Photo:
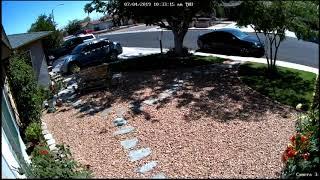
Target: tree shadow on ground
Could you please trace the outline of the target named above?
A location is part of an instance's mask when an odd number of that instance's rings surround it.
[[[152,62],[149,68],[144,63],[142,71],[137,64],[124,66],[124,71],[117,70],[122,74],[120,79],[117,84],[106,90],[97,91],[82,95],[81,98],[84,101],[83,106],[91,105],[91,108],[98,110],[93,113],[82,113],[80,117],[84,117],[88,115],[93,115],[109,107],[114,103],[121,102],[130,102],[134,104],[130,109],[133,115],[137,115],[141,114],[148,120],[150,120],[150,114],[139,108],[143,101],[152,97],[156,97],[165,90],[169,89],[172,84],[176,83],[176,79],[185,81],[182,89],[177,92],[177,94],[158,102],[155,106],[157,109],[166,108],[166,105],[174,99],[178,101],[177,108],[187,107],[190,111],[185,116],[186,121],[196,120],[202,117],[208,117],[221,122],[227,122],[236,119],[247,121],[258,121],[264,118],[266,112],[270,111],[281,114],[287,113],[281,105],[274,103],[268,99],[244,85],[238,78],[237,69],[218,66],[212,63],[208,63],[190,64],[186,63],[186,65],[181,67],[182,62],[166,62],[172,64],[164,67],[165,63],[161,62],[156,66],[157,63]],[[146,89],[149,93],[142,94]]]

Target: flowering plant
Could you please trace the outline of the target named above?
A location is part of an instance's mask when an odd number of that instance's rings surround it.
[[[319,111],[317,110],[315,111],[309,112],[309,114],[300,116],[297,122],[297,133],[290,137],[290,142],[282,155],[282,160],[285,165],[285,167],[282,173],[282,178],[296,178],[303,177],[300,175],[306,175],[310,176],[311,175],[316,176],[314,175],[320,174],[319,171],[320,164],[319,161]]]

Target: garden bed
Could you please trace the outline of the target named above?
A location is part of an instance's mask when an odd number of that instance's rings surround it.
[[[197,178],[278,178],[282,169],[281,155],[286,146],[288,137],[294,132],[295,116],[296,111],[289,107],[276,104],[245,85],[239,80],[236,69],[206,65],[195,68],[160,69],[149,71],[137,71],[122,73],[123,82],[108,91],[93,92],[81,97],[82,101],[97,107],[98,111],[93,113],[86,113],[65,104],[54,114],[44,114],[43,118],[58,143],[64,143],[69,145],[74,158],[84,165],[88,165],[96,178],[127,178],[150,177],[161,170],[170,178],[186,177]],[[139,103],[153,96],[157,96],[172,85],[175,80],[183,80],[183,86],[176,94],[152,106],[141,103],[143,111],[139,114],[130,111],[128,107],[130,102],[135,101]],[[127,153],[122,148],[119,141],[131,137],[136,137],[140,140],[137,147],[151,147],[152,154],[139,162],[129,162]],[[136,127],[136,132],[119,138],[111,136],[116,129],[112,123],[119,109],[127,109],[125,116],[131,126]],[[143,175],[134,172],[136,168],[150,160],[157,160],[159,164],[153,171]],[[110,114],[103,113],[108,107],[112,107]]]

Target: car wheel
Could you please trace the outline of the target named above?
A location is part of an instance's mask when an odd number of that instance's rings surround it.
[[[114,51],[112,52],[111,53],[109,56],[110,61],[112,62],[117,60],[118,59],[118,55],[117,52]]]
[[[80,72],[80,66],[78,64],[74,63],[73,63],[69,65],[69,73],[74,74]]]
[[[246,48],[241,48],[240,51],[240,56],[248,56],[249,54],[249,50]]]

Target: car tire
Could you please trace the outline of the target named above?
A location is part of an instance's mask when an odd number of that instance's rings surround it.
[[[118,53],[116,51],[112,51],[110,54],[108,59],[112,62],[117,60],[118,58]]]
[[[69,65],[68,72],[71,74],[75,74],[79,72],[80,72],[80,66],[76,63],[72,63]]]

